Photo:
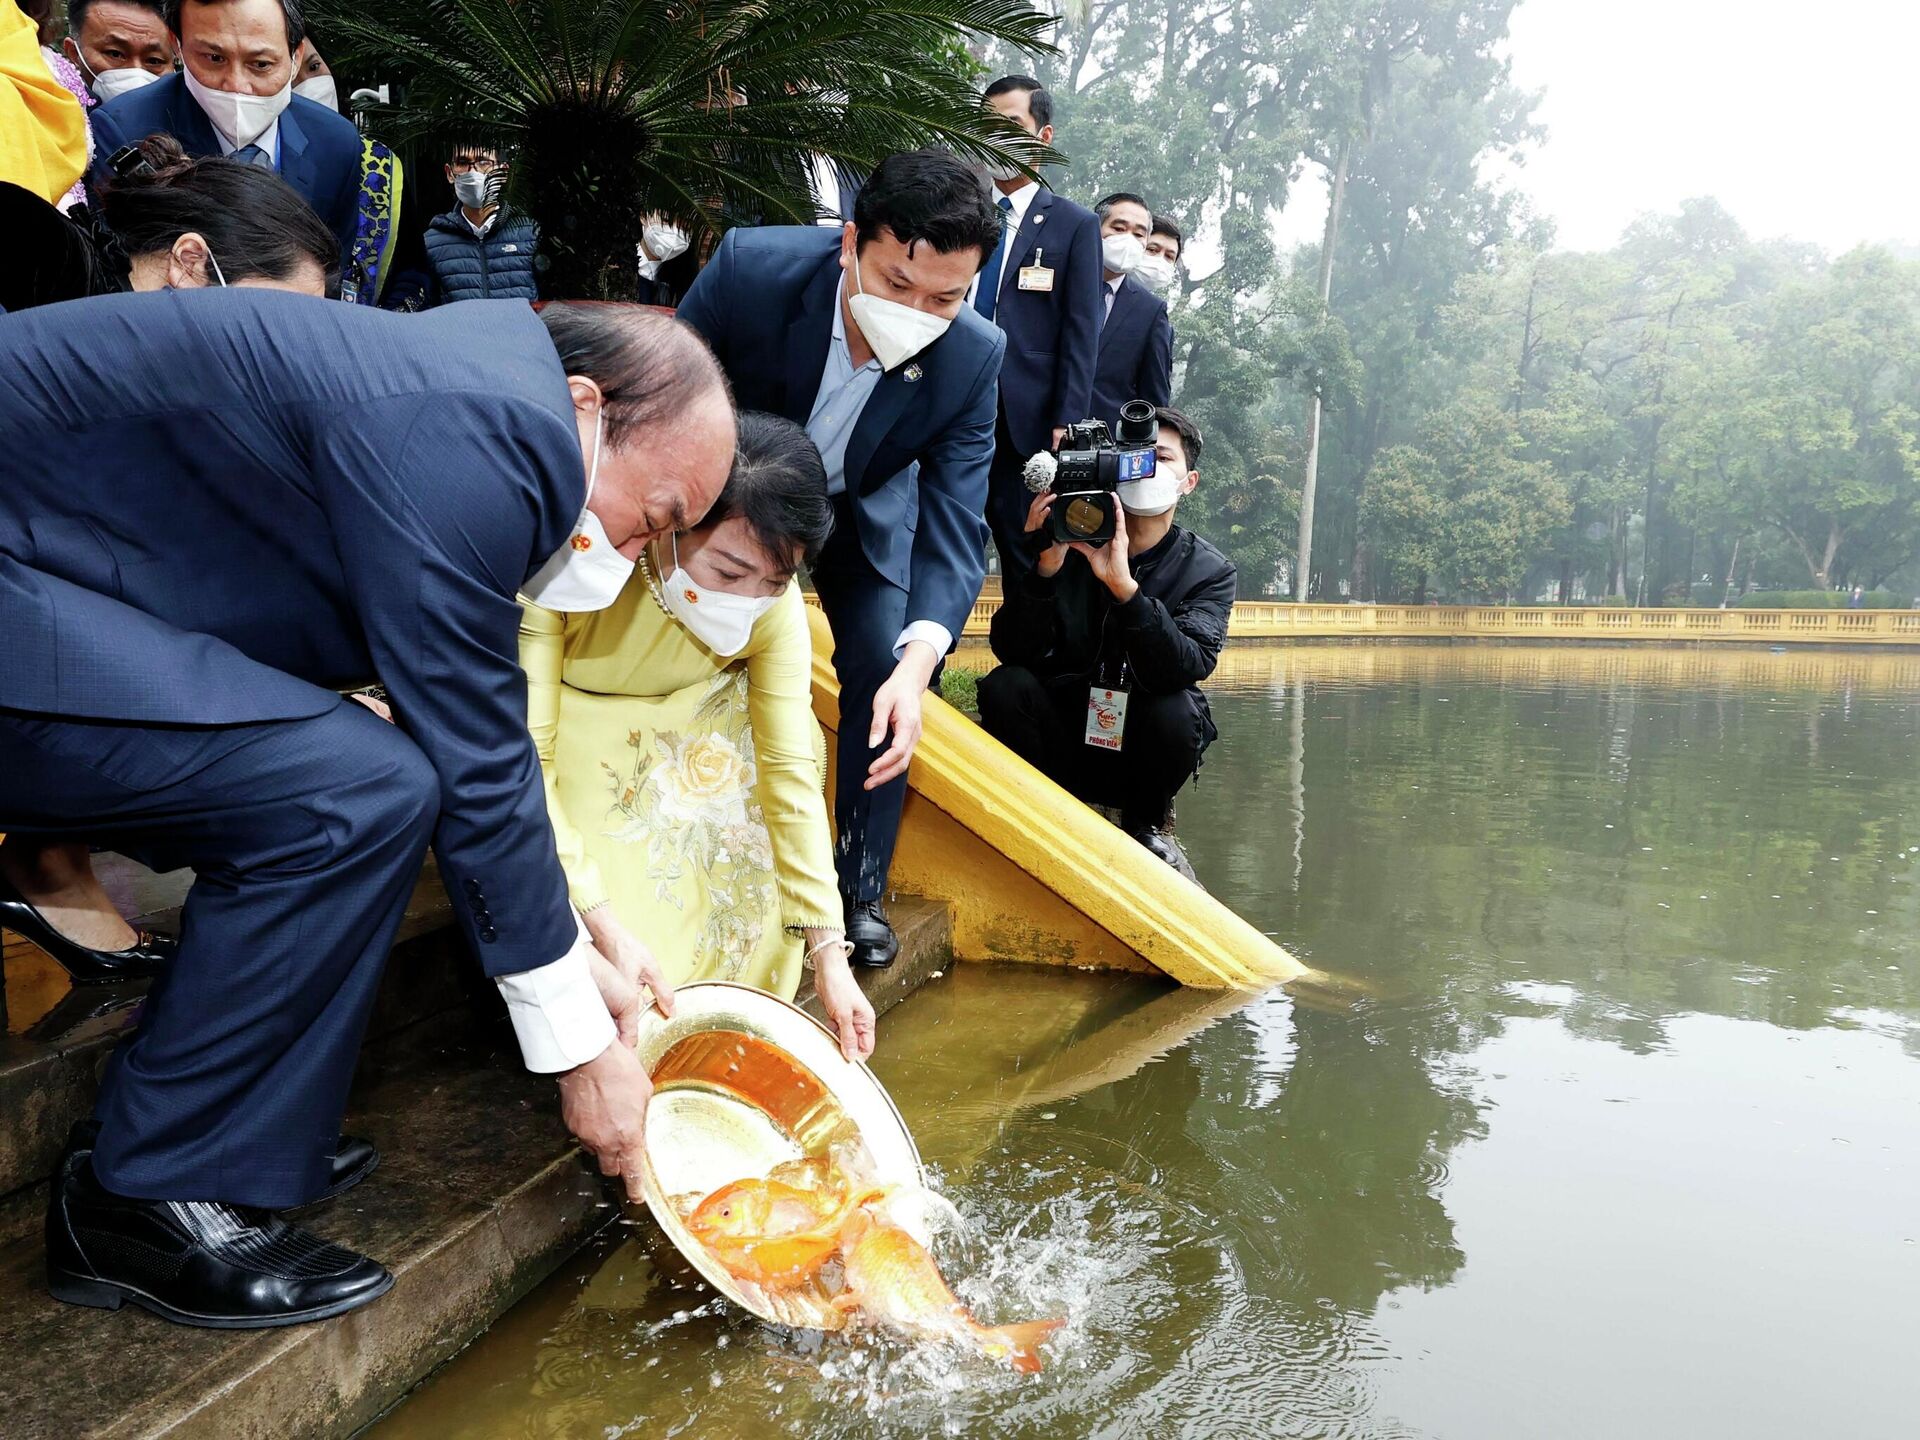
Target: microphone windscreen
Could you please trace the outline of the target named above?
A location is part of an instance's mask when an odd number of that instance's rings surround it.
[[[1057,459],[1051,452],[1041,451],[1030,457],[1023,469],[1023,477],[1027,490],[1036,494],[1050,490],[1058,467]]]

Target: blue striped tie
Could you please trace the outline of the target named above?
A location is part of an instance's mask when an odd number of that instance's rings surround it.
[[[263,148],[256,144],[249,144],[238,148],[232,152],[231,158],[244,164],[260,166],[271,168],[273,163]]]
[[[1009,225],[1013,204],[1010,197],[1003,195],[996,201],[1003,216],[999,240],[979,276],[974,303],[977,311],[990,322],[994,316],[1000,279],[1011,231]]]

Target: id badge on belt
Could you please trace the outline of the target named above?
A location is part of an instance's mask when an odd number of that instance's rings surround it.
[[[1122,749],[1128,694],[1123,682],[1122,688],[1108,688],[1096,685],[1090,688],[1084,740],[1086,744],[1099,748],[1116,751]]]

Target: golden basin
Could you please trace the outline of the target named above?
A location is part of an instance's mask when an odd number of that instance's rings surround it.
[[[769,1291],[734,1277],[690,1232],[683,1219],[702,1198],[732,1181],[763,1176],[778,1163],[815,1157],[830,1158],[885,1186],[924,1187],[926,1180],[917,1148],[890,1096],[866,1067],[846,1061],[833,1034],[798,1008],[763,991],[729,982],[699,982],[675,990],[675,1016],[668,1020],[650,1007],[641,1023],[637,1052],[655,1087],[646,1122],[643,1175],[646,1204],[670,1241],[715,1290],[766,1320],[813,1328],[838,1329],[843,1319],[828,1307],[823,1286]]]

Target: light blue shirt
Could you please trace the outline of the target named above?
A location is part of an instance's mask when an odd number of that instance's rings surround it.
[[[876,357],[858,369],[853,367],[846,331],[843,299],[848,280],[844,275],[834,304],[830,344],[821,380],[805,429],[819,450],[827,473],[829,495],[843,495],[847,488],[846,453],[854,429],[884,372]],[[952,648],[953,635],[931,619],[909,622],[895,643],[894,656],[899,660],[907,644],[917,639],[931,646],[935,654],[943,656]]]
[[[845,474],[846,452],[854,429],[883,373],[877,357],[856,370],[852,363],[846,331],[842,297],[837,295],[833,310],[831,340],[821,380],[805,429],[819,450],[827,472],[829,495],[843,494],[848,486]]]
[[[250,143],[262,150],[274,169],[278,171],[279,155],[279,121],[277,117],[270,126]],[[217,127],[211,127],[224,156],[231,157],[238,150],[244,147],[231,143]]]

